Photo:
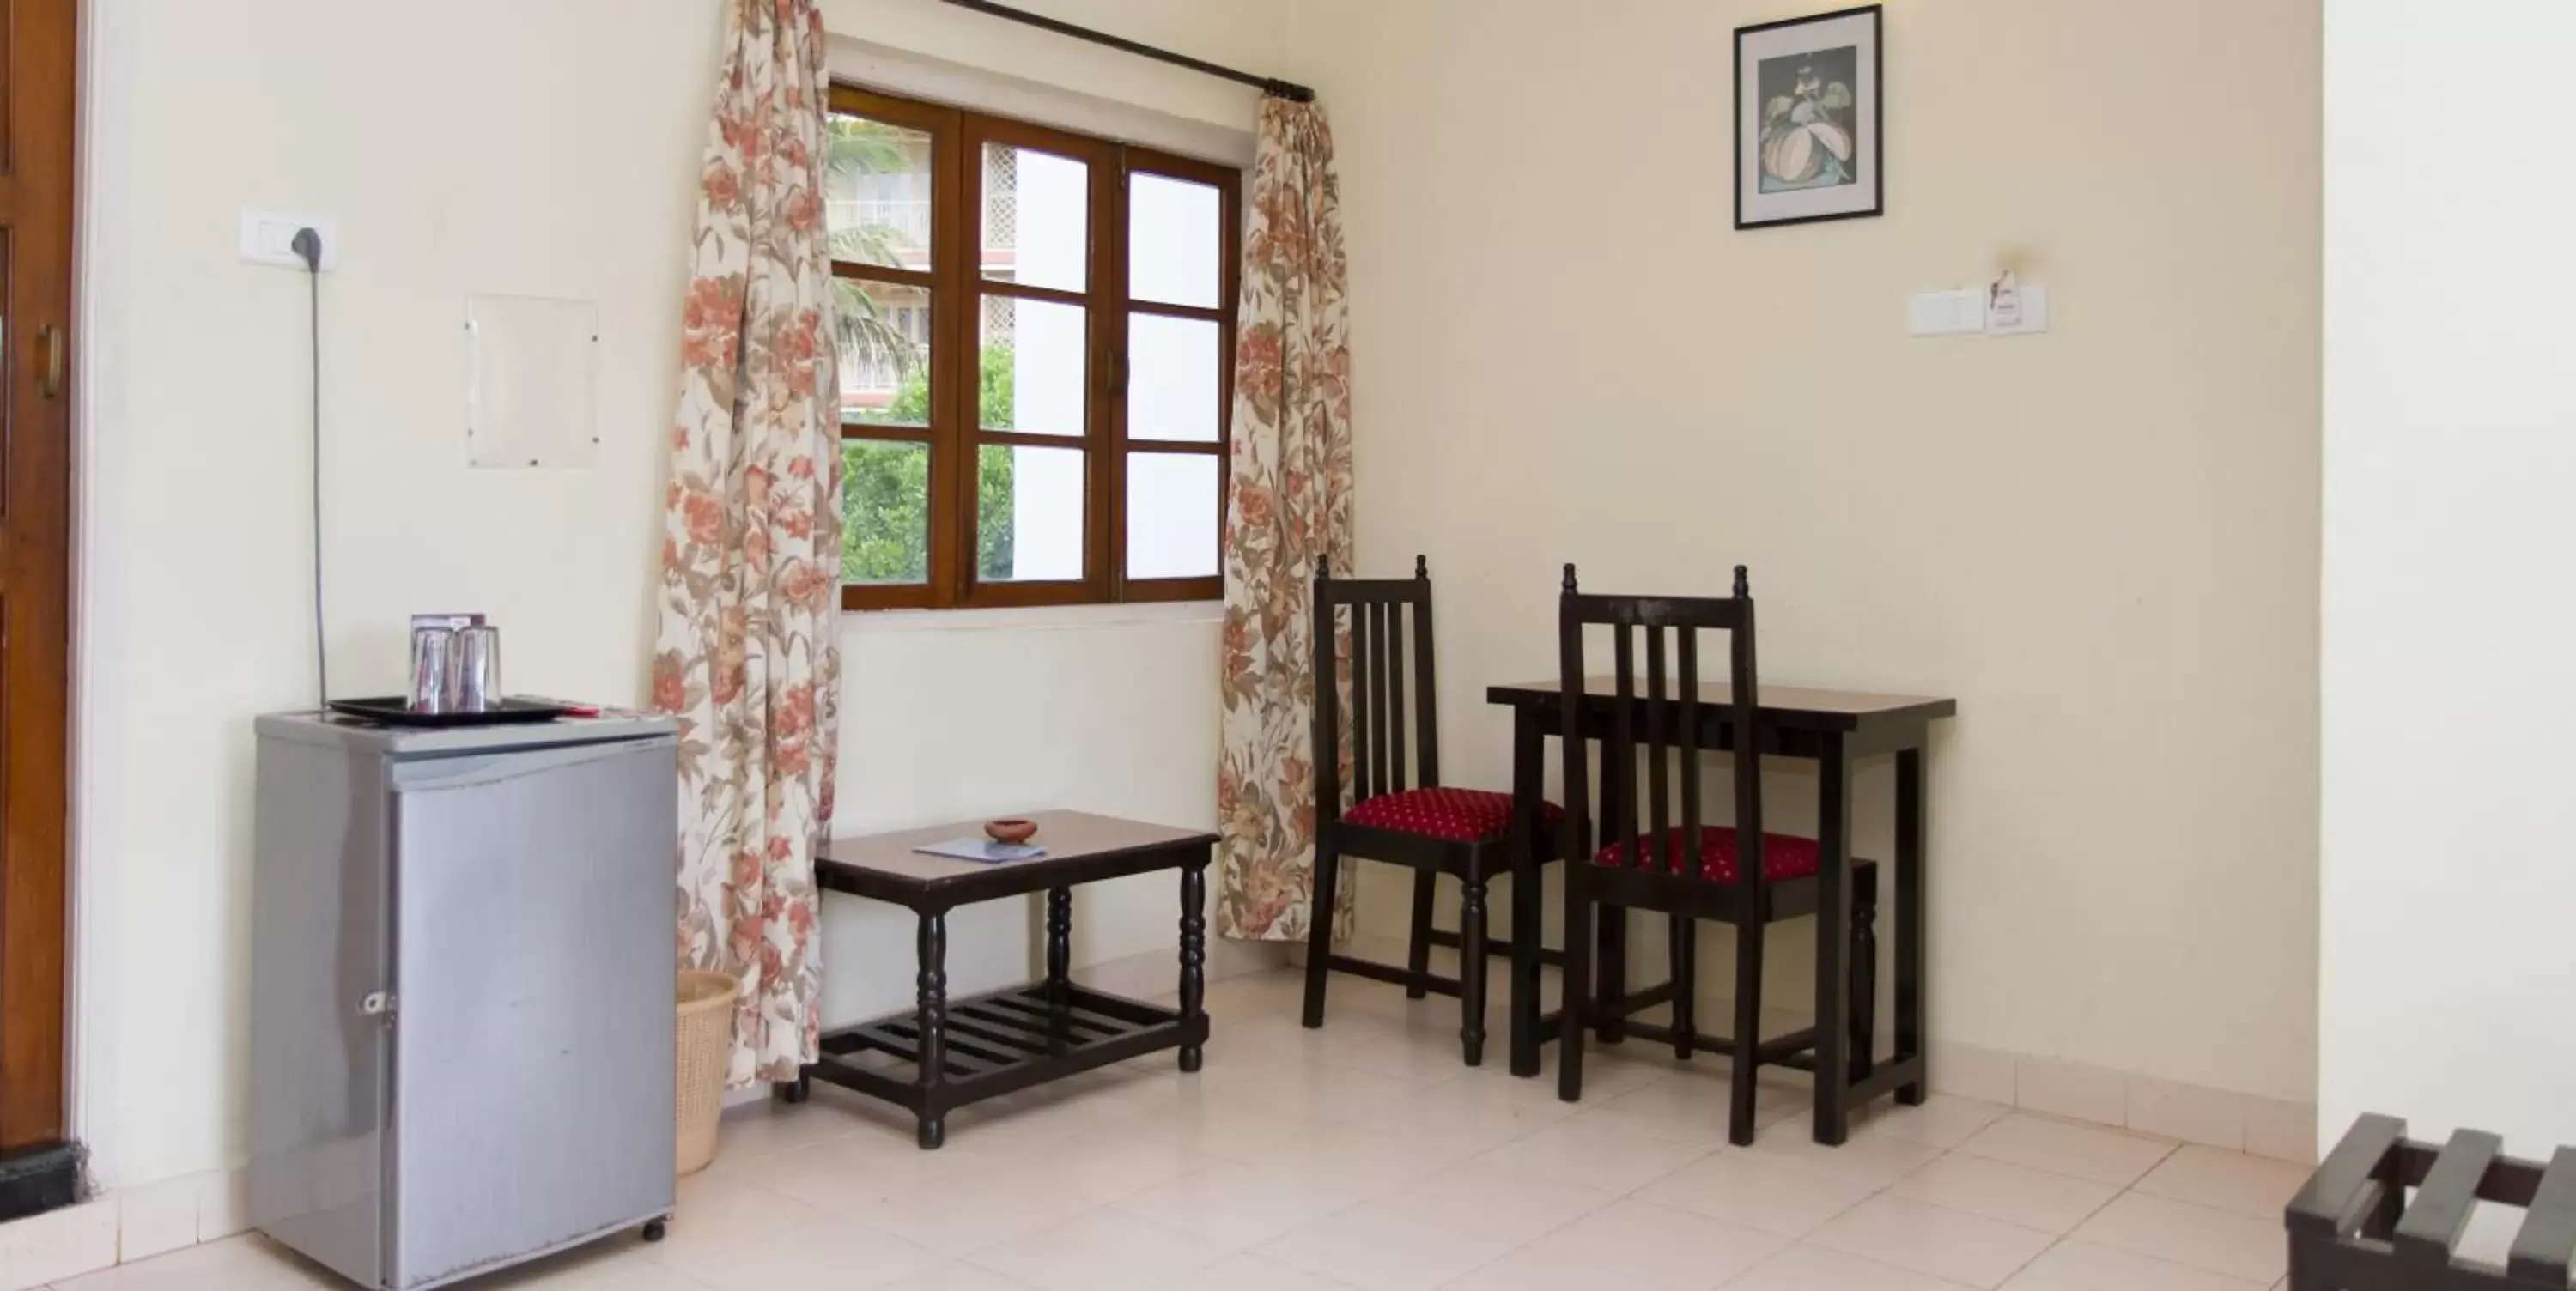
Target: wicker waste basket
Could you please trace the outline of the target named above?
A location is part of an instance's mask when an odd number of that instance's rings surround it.
[[[681,1176],[706,1168],[715,1158],[738,985],[730,975],[689,969],[678,974],[677,1011],[677,1169]]]

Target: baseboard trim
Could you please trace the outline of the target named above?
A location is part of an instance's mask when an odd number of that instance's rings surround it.
[[[228,1168],[106,1191],[76,1204],[0,1225],[0,1291],[23,1291],[238,1234],[247,1230],[247,1171]]]
[[[1976,1045],[1936,1041],[1931,1045],[1929,1082],[1933,1090],[2058,1117],[2311,1166],[2317,1163],[2316,1105],[2225,1090]],[[1404,937],[1364,932],[1337,945],[1340,952],[1401,966],[1408,948]],[[1810,1025],[1811,1013],[1765,1005],[1763,1032],[1775,1035]],[[1728,1017],[1732,998],[1704,994],[1697,1003],[1698,1017]],[[1435,966],[1445,973],[1454,953],[1435,948]],[[1305,962],[1302,942],[1289,953],[1292,963]],[[1662,973],[1649,969],[1645,982],[1660,981]]]
[[[2179,1082],[2154,1076],[1963,1043],[1935,1042],[1932,1047],[1930,1084],[1934,1091],[1993,1101],[2038,1113],[2310,1166],[2318,1162],[2316,1104]]]

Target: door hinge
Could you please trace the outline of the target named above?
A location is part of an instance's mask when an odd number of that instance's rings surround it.
[[[363,1015],[371,1017],[391,1017],[397,1012],[397,999],[392,993],[381,991],[367,993],[362,999],[360,1005],[360,1010]]]

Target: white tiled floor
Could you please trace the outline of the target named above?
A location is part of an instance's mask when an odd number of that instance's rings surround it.
[[[729,1121],[717,1166],[683,1183],[669,1241],[655,1246],[626,1237],[471,1286],[568,1291],[763,1291],[820,1287],[1001,1291],[1206,1287],[1232,1291],[1595,1288],[1752,1291],[2267,1291],[2284,1274],[2279,1211],[2305,1174],[2299,1167],[1939,1097],[1922,1109],[1878,1109],[1840,1150],[1809,1142],[1802,1078],[1784,1072],[1759,1098],[1767,1128],[1752,1149],[1726,1147],[1723,1060],[1680,1064],[1643,1042],[1590,1050],[1584,1102],[1558,1103],[1553,1081],[1510,1078],[1498,1030],[1483,1070],[1456,1065],[1454,1002],[1406,1003],[1397,989],[1337,976],[1330,1027],[1309,1033],[1296,1026],[1297,977],[1284,973],[1221,982],[1209,991],[1216,1032],[1204,1073],[1181,1076],[1168,1053],[954,1116],[945,1150],[919,1153],[908,1121],[890,1109],[825,1088],[803,1109],[748,1108]],[[219,1243],[59,1284],[58,1291],[285,1291],[333,1285],[329,1278],[253,1237]]]

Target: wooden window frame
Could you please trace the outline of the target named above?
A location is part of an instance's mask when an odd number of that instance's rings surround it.
[[[1230,442],[1242,211],[1241,170],[1096,137],[837,84],[831,91],[831,109],[926,133],[932,139],[930,269],[926,272],[836,260],[835,277],[913,287],[929,292],[929,426],[918,428],[843,422],[842,440],[921,444],[929,454],[927,582],[919,584],[846,584],[844,610],[987,608],[1212,600],[1222,597],[1223,575],[1135,580],[1126,576],[1126,486],[1130,459],[1136,453],[1213,456],[1218,464],[1219,559],[1230,492]],[[1085,291],[1071,292],[984,278],[982,266],[983,152],[989,142],[1079,159],[1089,168],[1089,220]],[[982,581],[976,576],[978,475],[984,447],[1074,448],[1085,452],[1084,578],[1058,581]],[[1073,305],[1086,310],[1085,424],[1075,436],[1035,429],[985,430],[975,401],[980,391],[983,303],[987,296]],[[1129,320],[1138,314],[1212,322],[1219,328],[1218,437],[1213,443],[1130,439],[1127,400]],[[1219,193],[1219,298],[1212,309],[1129,297],[1129,193],[1136,174],[1211,185]]]

